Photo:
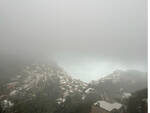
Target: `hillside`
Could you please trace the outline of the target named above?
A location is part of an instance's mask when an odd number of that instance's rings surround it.
[[[0,89],[0,111],[7,113],[30,113],[28,112],[37,113],[89,113],[93,104],[94,103],[99,100],[104,100],[112,102],[114,101],[118,101],[122,103],[122,99],[127,98],[132,95],[132,93],[136,91],[147,87],[147,78],[146,73],[133,70],[129,70],[125,71],[117,70],[111,74],[104,77],[97,81],[92,82],[88,84],[79,80],[73,78],[69,75],[60,67],[56,63],[52,62],[48,64],[44,63],[37,63],[33,64],[29,63],[25,65],[18,66],[18,68],[14,67],[14,73],[8,69],[8,73],[12,73],[13,76],[9,77],[3,81],[3,76],[1,76],[2,83]],[[13,70],[13,65],[11,68]]]
[[[96,90],[98,94],[100,94],[101,97],[107,100],[112,99],[110,100],[115,99],[119,100],[125,96],[126,96],[138,90],[140,90],[147,87],[147,73],[143,72],[141,72],[134,70],[129,70],[125,71],[119,70],[117,70],[112,73],[104,77],[97,81],[93,81],[91,84],[92,87]]]

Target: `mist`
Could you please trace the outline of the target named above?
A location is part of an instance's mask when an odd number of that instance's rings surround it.
[[[148,102],[147,93],[148,89],[147,50],[147,39],[147,22],[147,0],[0,0],[0,113],[148,113]]]
[[[94,0],[95,1],[87,0],[28,0],[24,1],[14,0],[13,1],[7,0],[1,0],[0,3],[0,55],[14,57],[18,56],[24,58],[30,57],[35,58],[52,58],[56,60],[65,70],[76,78],[79,78],[86,81],[93,79],[111,72],[116,69],[135,69],[143,71],[147,71],[147,19],[146,0],[114,0],[106,0],[104,1]]]

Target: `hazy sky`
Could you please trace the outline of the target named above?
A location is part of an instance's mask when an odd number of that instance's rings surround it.
[[[98,76],[103,74],[108,73],[117,68],[125,69],[129,68],[138,69],[146,71],[147,67],[147,9],[146,0],[0,0],[0,54],[5,54],[9,55],[13,54],[18,55],[23,55],[24,57],[32,55],[35,56],[56,56],[58,63],[62,65],[68,72],[72,74],[76,77],[87,81],[91,79],[94,79]]]

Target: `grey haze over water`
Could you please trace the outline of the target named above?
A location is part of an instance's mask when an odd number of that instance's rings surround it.
[[[83,80],[88,81],[92,79],[96,79],[100,76],[104,75],[111,72],[116,69],[135,69],[143,71],[147,71],[147,9],[146,0],[107,0],[103,1],[99,0],[27,0],[23,1],[19,0],[0,0],[0,55],[8,56],[35,57],[42,57],[47,58],[52,57],[68,72],[72,74],[75,78],[79,78]]]

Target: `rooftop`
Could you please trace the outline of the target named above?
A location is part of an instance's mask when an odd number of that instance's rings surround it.
[[[96,101],[98,102],[94,103],[94,105],[97,105],[102,108],[108,111],[112,111],[113,109],[117,109],[117,110],[121,108],[122,106],[122,104],[115,102],[116,103],[111,103],[104,101]]]

